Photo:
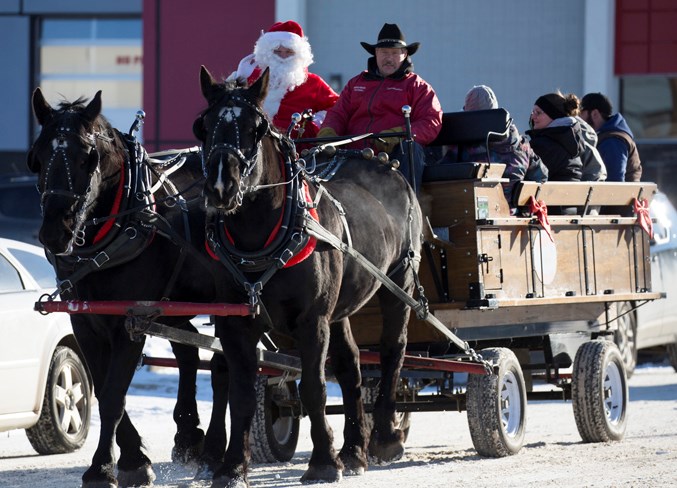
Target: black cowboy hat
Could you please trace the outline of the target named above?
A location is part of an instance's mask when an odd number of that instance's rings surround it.
[[[413,55],[418,49],[420,45],[420,42],[415,42],[409,45],[406,44],[404,35],[397,24],[391,24],[385,23],[380,32],[379,33],[377,43],[373,45],[365,42],[361,42],[362,47],[373,56],[376,48],[405,48],[409,56]]]

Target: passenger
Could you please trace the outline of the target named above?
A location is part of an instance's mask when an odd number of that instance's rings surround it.
[[[408,104],[411,108],[411,128],[415,138],[413,145],[413,158],[417,193],[421,182],[425,156],[423,146],[433,141],[441,130],[442,112],[440,103],[432,87],[413,71],[411,56],[420,48],[418,42],[407,45],[403,34],[398,25],[385,23],[379,34],[376,44],[360,43],[374,57],[368,58],[368,68],[350,80],[343,89],[335,106],[329,110],[318,136],[337,136],[385,132],[404,132],[405,124],[402,107]],[[372,147],[377,153],[382,151],[401,161],[400,169],[410,183],[406,144],[402,144],[400,137],[386,137],[382,139],[365,139],[351,145],[355,148]]]
[[[587,93],[581,101],[581,117],[597,131],[598,138],[597,147],[606,165],[608,172],[607,181],[640,181],[642,173],[641,162],[633,134],[622,115],[618,113],[612,115],[612,105],[608,97],[600,93]]]
[[[441,162],[457,162],[480,161],[504,163],[506,167],[502,176],[510,181],[503,183],[504,194],[511,207],[513,207],[513,190],[517,183],[522,180],[544,182],[548,180],[548,170],[539,157],[535,154],[526,138],[520,134],[511,118],[507,138],[490,140],[489,145],[490,153],[488,157],[485,143],[461,147],[459,154],[459,148],[452,146]],[[492,89],[484,85],[473,86],[467,93],[463,109],[467,111],[498,109],[497,99]]]
[[[308,109],[312,111],[313,118],[304,118],[300,124],[301,131],[294,130],[290,136],[295,139],[300,137],[309,138],[316,137],[327,110],[333,106],[338,98],[338,94],[319,76],[307,70],[314,60],[310,44],[298,23],[290,21],[274,23],[265,33],[262,32],[254,47],[254,52],[241,60],[237,69],[227,79],[246,79],[250,84],[257,80],[267,66],[270,74],[268,92],[263,105],[264,112],[269,116],[275,126],[285,132],[290,126],[292,113],[302,113]]]
[[[580,181],[583,173],[583,165],[580,157],[585,149],[581,126],[576,118],[567,114],[573,113],[578,109],[579,103],[578,99],[574,94],[564,95],[558,92],[544,95],[537,99],[531,113],[530,122],[532,129],[525,132],[530,138],[530,145],[549,170],[549,181]]]

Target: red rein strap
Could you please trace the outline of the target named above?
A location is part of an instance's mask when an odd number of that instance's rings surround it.
[[[634,198],[633,203],[634,211],[637,216],[637,222],[640,227],[648,234],[650,238],[653,238],[653,223],[650,216],[649,209],[649,205],[647,199],[640,199]]]
[[[121,170],[120,182],[118,188],[110,215],[114,215],[118,213],[121,203],[124,188],[125,180],[125,171]],[[111,229],[115,223],[116,219],[110,218],[106,222],[102,227],[97,233],[94,238],[93,243],[95,244],[104,238],[108,233]]]
[[[531,214],[535,216],[539,222],[539,223],[545,231],[552,242],[554,242],[548,217],[547,205],[541,200],[537,200],[532,196],[530,196],[529,205],[530,210]]]

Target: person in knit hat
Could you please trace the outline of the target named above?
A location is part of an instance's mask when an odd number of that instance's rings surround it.
[[[395,133],[405,131],[405,121],[401,107],[407,105],[411,107],[410,120],[414,140],[413,149],[414,175],[409,175],[407,147],[398,137],[382,137],[378,139],[363,139],[349,146],[359,149],[369,146],[378,152],[383,151],[402,162],[399,169],[410,183],[414,182],[417,192],[422,178],[425,155],[422,147],[432,142],[440,132],[442,123],[442,111],[440,103],[431,85],[414,72],[411,57],[419,48],[419,42],[408,44],[398,24],[385,23],[379,32],[376,44],[361,42],[362,47],[371,55],[367,62],[367,69],[348,81],[334,107],[329,111],[318,136],[343,136],[370,133]]]
[[[309,109],[314,117],[304,120],[291,134],[292,138],[307,138],[316,136],[327,110],[333,106],[338,98],[338,94],[319,76],[307,70],[314,60],[310,44],[301,27],[296,21],[275,22],[266,32],[262,32],[255,45],[253,53],[242,59],[237,68],[227,79],[245,79],[250,84],[257,80],[265,69],[269,67],[269,80],[268,93],[262,107],[275,126],[284,131],[288,130],[293,112],[303,113]]]
[[[559,92],[554,92],[542,96],[537,99],[531,112],[530,123],[532,129],[526,132],[530,139],[530,145],[548,168],[550,181],[580,181],[583,173],[583,164],[580,156],[585,149],[581,127],[575,116],[578,112],[579,103],[577,96],[570,94],[565,96]]]
[[[511,117],[506,137],[489,139],[488,155],[486,143],[457,146],[450,146],[441,163],[468,162],[493,162],[505,164],[506,166],[502,177],[508,180],[502,184],[505,197],[511,207],[514,208],[513,199],[513,192],[518,182],[522,180],[544,182],[548,180],[548,170],[540,159],[531,148],[529,143],[524,136],[520,134]],[[466,93],[463,109],[465,111],[492,110],[499,108],[497,97],[491,88],[485,85],[475,85]]]

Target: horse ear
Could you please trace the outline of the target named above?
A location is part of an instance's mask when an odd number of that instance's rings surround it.
[[[101,112],[102,105],[101,98],[101,92],[103,91],[99,90],[94,97],[87,106],[84,111],[85,115],[90,121],[94,121]]]
[[[266,68],[263,72],[261,76],[251,86],[248,90],[257,102],[260,107],[263,103],[266,97],[268,92],[269,76],[269,68]]]
[[[206,67],[203,65],[201,65],[200,74],[200,80],[201,90],[204,97],[208,102],[212,99],[215,89],[218,84]]]
[[[36,157],[33,149],[32,149],[28,152],[26,164],[29,170],[33,173],[39,173],[41,169],[39,160]]]
[[[43,95],[41,90],[38,86],[33,92],[32,101],[32,105],[33,111],[40,125],[43,126],[47,124],[51,119],[53,115],[54,111],[50,104],[46,100]]]

